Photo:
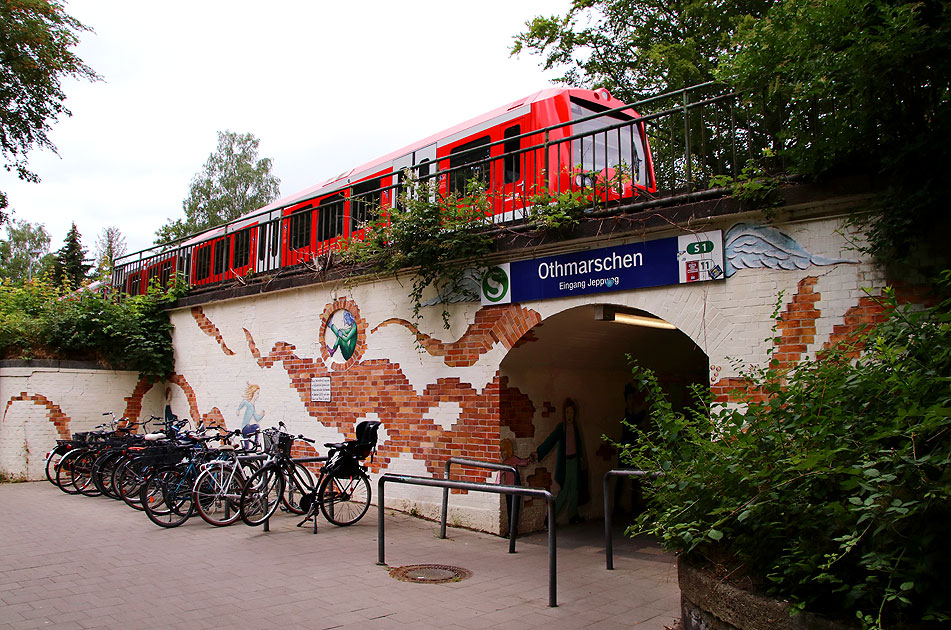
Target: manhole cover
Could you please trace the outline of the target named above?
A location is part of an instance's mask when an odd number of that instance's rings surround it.
[[[471,571],[463,568],[445,565],[423,564],[425,565],[411,565],[390,569],[390,576],[400,581],[431,584],[436,584],[460,581],[472,576]]]

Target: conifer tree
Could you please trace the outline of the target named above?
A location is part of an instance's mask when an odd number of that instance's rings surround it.
[[[67,285],[73,288],[78,288],[87,278],[92,265],[86,262],[86,251],[81,242],[81,236],[74,222],[64,241],[63,247],[56,252],[53,273],[54,282],[58,285]]]

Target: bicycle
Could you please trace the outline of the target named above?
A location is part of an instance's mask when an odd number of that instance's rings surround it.
[[[312,493],[315,487],[313,477],[308,469],[292,460],[290,454],[294,441],[298,439],[312,444],[316,441],[302,435],[294,436],[284,432],[285,425],[280,421],[278,429],[271,429],[263,431],[267,457],[264,463],[247,481],[242,490],[239,505],[240,518],[250,526],[260,525],[269,519],[282,502],[287,511],[300,515],[307,511],[299,505],[301,498]]]
[[[190,435],[187,439],[192,442],[187,456],[182,462],[174,466],[159,468],[146,479],[140,490],[140,501],[148,518],[157,525],[167,528],[177,527],[186,521],[194,514],[195,506],[192,495],[194,486],[202,464],[218,457],[219,451],[206,448],[206,442],[214,440],[219,440],[232,433],[207,436]]]
[[[246,455],[247,451],[245,445],[240,448],[229,444],[224,444],[218,449],[223,457],[202,465],[202,469],[195,481],[192,493],[192,502],[200,517],[212,526],[227,526],[237,521],[240,517],[240,502],[241,494],[247,480],[258,468],[255,462]],[[239,436],[243,433],[239,428],[229,435]]]
[[[365,467],[359,463],[375,451],[379,421],[363,421],[356,427],[357,439],[338,443],[324,443],[329,450],[327,463],[321,468],[316,488],[302,494],[299,506],[305,517],[298,525],[299,527],[313,518],[315,532],[317,509],[321,511],[329,522],[338,526],[346,526],[354,524],[364,516],[369,508],[372,493]],[[278,471],[289,459],[288,454],[294,438],[286,434],[279,434],[280,443],[272,460],[265,464],[247,483],[241,497],[241,519],[249,525],[255,526],[266,522],[274,512],[284,493],[284,481]]]

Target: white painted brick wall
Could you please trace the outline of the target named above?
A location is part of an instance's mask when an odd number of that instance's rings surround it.
[[[30,479],[44,479],[45,455],[60,437],[50,418],[51,412],[45,405],[33,400],[15,400],[19,397],[40,395],[61,409],[68,419],[68,432],[87,431],[110,418],[102,416],[103,412],[112,411],[120,418],[126,406],[125,397],[131,395],[138,380],[137,373],[90,369],[28,368],[0,368],[0,400],[4,406],[0,424],[0,470],[14,476],[25,476]],[[162,411],[162,402],[155,396],[146,399],[144,408],[157,415]]]

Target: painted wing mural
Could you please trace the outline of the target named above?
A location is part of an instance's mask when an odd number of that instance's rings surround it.
[[[843,263],[858,264],[856,260],[828,258],[810,253],[793,238],[774,228],[756,224],[740,223],[731,227],[724,237],[725,265],[725,274],[728,278],[741,269],[767,268],[781,270],[803,270],[812,265],[823,266]]]

